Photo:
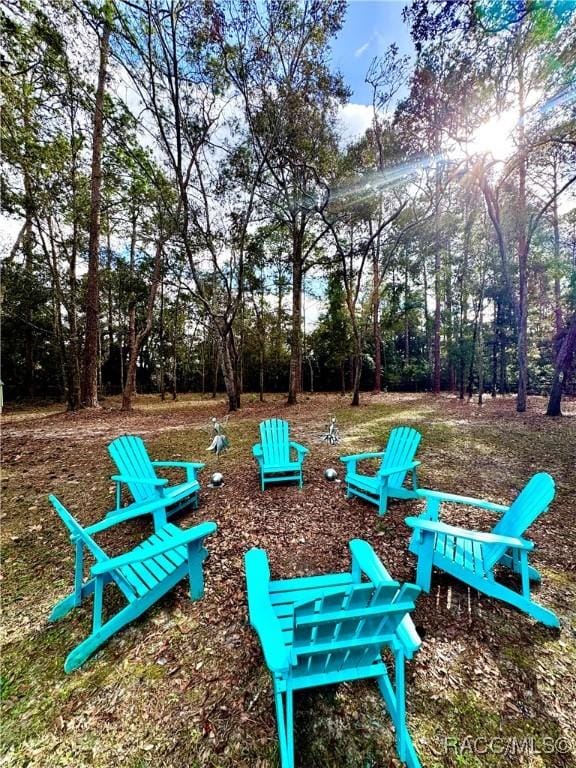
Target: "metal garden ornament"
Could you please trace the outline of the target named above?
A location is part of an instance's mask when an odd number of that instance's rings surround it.
[[[322,433],[321,438],[321,442],[325,442],[331,445],[335,445],[339,443],[341,439],[339,433],[335,417],[332,418],[327,428],[326,432]]]
[[[211,478],[210,486],[213,487],[221,487],[223,484],[223,475],[219,472],[214,472]]]
[[[229,446],[229,441],[225,433],[225,427],[229,418],[226,416],[222,423],[218,421],[215,417],[212,418],[210,427],[212,436],[213,438],[211,443],[207,450],[214,453],[218,456],[226,450]]]

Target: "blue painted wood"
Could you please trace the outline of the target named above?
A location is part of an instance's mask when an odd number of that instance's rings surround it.
[[[523,538],[525,531],[548,507],[555,495],[554,479],[548,473],[538,473],[532,477],[509,508],[481,500],[433,491],[419,491],[427,503],[425,512],[420,518],[408,517],[405,522],[414,530],[409,549],[418,558],[416,582],[424,591],[430,591],[432,568],[437,567],[481,592],[512,605],[548,626],[559,627],[559,620],[554,613],[533,601],[530,594],[530,581],[540,581],[540,573],[528,565],[528,554],[534,547],[533,543]],[[502,516],[491,532],[480,532],[445,524],[438,519],[442,502],[474,506],[498,512]],[[521,579],[521,594],[496,581],[495,567],[504,566],[518,574]]]
[[[258,466],[260,477],[261,490],[265,490],[266,485],[281,482],[298,482],[300,489],[303,484],[303,461],[309,450],[303,446],[289,439],[289,426],[287,422],[276,418],[272,418],[260,423],[260,434],[261,442],[256,444],[251,449]]]
[[[377,506],[379,515],[383,515],[387,510],[388,498],[412,499],[418,497],[418,485],[416,469],[421,462],[414,460],[421,438],[421,433],[410,427],[403,426],[394,428],[390,433],[384,452],[366,453],[340,457],[340,461],[346,465],[346,473],[345,480],[347,497],[356,496]],[[357,465],[364,460],[381,458],[380,466],[375,475],[366,475],[358,471]],[[409,471],[411,475],[411,487],[404,486]]]
[[[156,528],[155,533],[132,550],[118,557],[110,558],[94,540],[92,535],[140,514],[148,514],[150,510],[144,507],[140,510],[132,509],[87,528],[82,527],[54,495],[48,498],[70,533],[71,540],[76,549],[74,583],[73,592],[58,603],[52,611],[49,620],[55,621],[63,617],[90,595],[94,595],[92,633],[67,656],[64,667],[67,673],[78,668],[104,643],[118,631],[141,615],[183,578],[188,577],[191,600],[201,599],[203,593],[203,562],[208,553],[204,545],[204,539],[218,529],[214,522],[206,522],[184,531],[167,522]],[[102,616],[104,587],[109,583],[114,583],[126,599],[127,605],[103,623]],[[85,579],[83,566],[85,549],[94,561]]]
[[[156,526],[165,523],[168,516],[190,505],[197,509],[200,486],[196,473],[206,465],[198,462],[166,461],[151,461],[143,441],[139,436],[125,435],[117,438],[108,447],[109,453],[121,474],[111,476],[116,483],[116,509],[109,514],[114,515],[123,510],[122,505],[122,488],[127,485],[136,506],[159,502],[151,506]],[[171,466],[185,470],[186,482],[170,485],[168,479],[157,477],[156,468],[171,468]]]
[[[347,681],[372,678],[377,681],[394,725],[398,755],[411,768],[418,768],[420,763],[406,725],[404,667],[406,658],[411,658],[421,644],[410,615],[421,589],[413,584],[401,585],[392,579],[370,545],[363,540],[352,540],[350,544],[352,567],[350,572],[272,581],[265,550],[253,548],[245,555],[245,564],[250,622],[260,638],[266,663],[272,674],[282,768],[294,768],[293,693],[298,690]],[[382,658],[383,648],[391,649],[395,664],[394,683]]]

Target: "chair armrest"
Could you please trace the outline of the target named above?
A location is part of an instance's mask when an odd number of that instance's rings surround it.
[[[119,483],[135,483],[145,485],[150,485],[158,487],[168,485],[168,479],[162,478],[143,478],[134,476],[118,475],[113,475],[111,479]]]
[[[378,473],[381,476],[385,476],[394,474],[414,469],[422,463],[416,460],[405,465],[392,467],[390,468],[380,469]]]
[[[255,458],[261,458],[263,454],[262,444],[258,443],[252,446],[252,453]]]
[[[352,559],[352,575],[355,580],[360,580],[360,571],[366,575],[369,580],[375,584],[385,582],[400,587],[399,583],[393,580],[370,544],[366,541],[358,539],[353,539],[349,543]]]
[[[299,455],[301,454],[304,455],[308,453],[309,453],[309,449],[293,441],[290,441],[289,444],[290,447],[296,450]]]
[[[417,492],[420,497],[434,499],[440,502],[460,504],[472,506],[490,511],[501,513],[506,513],[510,507],[484,500],[436,491],[421,489]]]
[[[199,470],[205,467],[205,463],[199,462],[172,461],[171,461],[152,461],[153,466],[164,467],[185,467],[183,468],[192,467]]]
[[[85,531],[91,535],[95,534],[119,524],[139,516],[152,513],[156,510],[165,508],[166,502],[165,498],[158,499],[141,503],[134,503],[124,508],[124,510],[109,512],[104,519],[86,528]]]
[[[269,592],[270,571],[266,554],[264,550],[256,548],[251,548],[244,557],[250,623],[258,635],[260,640],[267,665],[271,671],[280,673],[288,670],[290,666],[290,656],[289,651],[284,641],[280,624],[272,608]]]
[[[430,533],[451,535],[457,538],[476,541],[487,544],[494,544],[505,545],[512,548],[521,549],[529,551],[534,548],[534,543],[530,541],[520,538],[486,532],[482,532],[460,528],[436,521],[423,519],[415,517],[409,517],[404,520],[408,526],[415,529]]]
[[[375,458],[382,458],[385,452],[381,452],[363,453],[355,455],[346,456],[340,457],[340,461],[344,463],[350,462],[352,461],[356,462],[368,459]]]
[[[91,568],[91,572],[94,576],[103,574],[121,567],[153,558],[180,546],[189,544],[194,541],[200,540],[213,533],[217,530],[217,525],[213,522],[206,522],[199,525],[181,532],[181,534],[162,544],[151,547],[145,550],[138,549],[117,557],[96,564]]]
[[[196,472],[204,468],[206,464],[199,462],[171,461],[153,461],[152,465],[156,467],[165,468],[184,468],[186,471],[186,477],[188,482],[196,480]]]

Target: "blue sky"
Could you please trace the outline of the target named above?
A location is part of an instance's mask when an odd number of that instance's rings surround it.
[[[371,104],[371,89],[363,82],[373,56],[382,55],[392,42],[396,42],[402,54],[413,54],[414,50],[408,29],[402,20],[402,10],[407,4],[405,0],[349,0],[345,21],[342,29],[332,46],[334,69],[340,70],[347,84],[353,91],[349,101],[356,104]]]

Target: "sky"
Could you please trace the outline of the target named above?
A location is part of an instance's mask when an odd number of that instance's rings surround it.
[[[400,54],[413,55],[414,51],[408,28],[402,21],[402,12],[407,3],[403,0],[349,0],[343,27],[332,45],[332,57],[333,69],[340,71],[352,92],[349,102],[341,109],[341,118],[346,142],[362,135],[371,122],[371,88],[365,82],[365,77],[373,57],[382,55],[393,42],[397,43]]]
[[[414,55],[414,49],[407,26],[402,21],[402,11],[407,4],[406,0],[349,0],[344,23],[336,39],[332,43],[332,67],[342,74],[345,82],[352,92],[348,103],[340,109],[340,119],[345,144],[362,136],[371,123],[373,114],[371,87],[365,83],[365,77],[372,59],[383,54],[393,42],[397,43],[401,55]],[[325,309],[325,301],[316,297],[321,291],[321,282],[310,276],[305,286],[303,299],[307,331],[312,330],[317,324],[319,316]]]

